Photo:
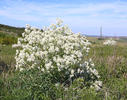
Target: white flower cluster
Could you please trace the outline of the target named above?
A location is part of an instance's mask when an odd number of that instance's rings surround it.
[[[104,43],[102,44],[107,45],[116,45],[116,41],[112,39],[111,39],[104,41]]]
[[[16,69],[18,69],[21,71],[25,69],[37,68],[41,70],[42,72],[46,71],[49,72],[54,70],[54,69],[60,72],[63,70],[69,71],[67,72],[70,73],[70,78],[74,77],[76,72],[81,74],[84,73],[89,73],[89,74],[97,77],[98,79],[99,77],[97,70],[94,69],[94,64],[91,64],[89,67],[89,62],[85,61],[84,60],[84,55],[88,53],[90,48],[87,46],[90,44],[86,37],[82,36],[79,34],[74,34],[71,30],[67,25],[62,25],[62,21],[59,19],[57,19],[57,23],[55,24],[53,24],[48,27],[44,27],[43,31],[39,29],[29,26],[31,25],[26,25],[26,28],[24,33],[22,33],[22,38],[20,38],[19,37],[18,42],[14,47],[21,47],[17,50],[16,51],[16,58],[15,56],[16,62]]]
[[[95,81],[92,87],[91,85],[91,88],[96,88],[97,91],[101,89],[102,85],[102,81]]]

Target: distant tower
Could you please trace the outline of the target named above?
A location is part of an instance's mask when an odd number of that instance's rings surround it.
[[[104,40],[103,36],[102,35],[102,25],[100,28],[100,37],[99,35],[98,40]]]
[[[100,39],[102,39],[102,25],[100,28]]]

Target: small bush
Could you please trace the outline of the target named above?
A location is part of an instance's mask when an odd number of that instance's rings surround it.
[[[17,38],[12,35],[4,33],[1,33],[0,31],[0,44],[3,44],[8,45],[17,43]]]
[[[14,37],[4,37],[3,39],[2,37],[1,44],[3,44],[7,45],[14,44],[17,42],[17,39]]]
[[[82,77],[84,81],[85,86],[88,87],[92,86],[96,88],[97,90],[100,89],[101,81],[99,81],[99,77],[100,77],[97,70],[95,69],[94,64],[90,58],[87,59],[87,57],[90,47],[89,49],[90,42],[83,36],[79,34],[74,34],[71,30],[67,25],[63,25],[62,20],[58,19],[56,24],[53,24],[48,27],[43,29],[43,32],[39,29],[32,27],[29,25],[27,25],[25,31],[22,35],[22,38],[18,38],[18,42],[15,46],[21,47],[16,50],[16,69],[22,71],[26,70],[30,70],[34,68],[37,68],[43,72],[41,73],[47,72],[53,76],[54,82],[58,82],[62,84],[64,83],[68,85],[74,80],[80,77]],[[66,82],[64,81],[69,80]]]

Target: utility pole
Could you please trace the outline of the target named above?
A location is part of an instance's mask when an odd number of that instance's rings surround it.
[[[102,39],[102,25],[100,28],[100,39]]]

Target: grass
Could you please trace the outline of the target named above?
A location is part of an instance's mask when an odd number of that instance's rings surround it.
[[[103,86],[101,91],[96,94],[92,94],[92,93],[89,94],[87,90],[82,91],[81,94],[85,96],[83,97],[88,99],[79,99],[82,100],[127,100],[127,94],[126,96],[127,90],[127,45],[126,47],[127,43],[124,41],[125,42],[118,41],[118,44],[115,46],[106,46],[100,45],[102,41],[99,41],[98,39],[97,43],[93,44],[93,46],[91,46],[91,51],[90,49],[89,57],[92,58],[93,61],[97,70],[98,70],[101,77],[101,79],[103,82]],[[13,82],[17,82],[19,80],[16,80],[17,74],[12,73],[4,72],[0,77],[1,78],[0,83],[1,86],[5,86],[0,88],[2,88],[0,91],[0,99],[3,96],[8,98],[4,99],[2,100],[11,100],[13,97],[13,95],[10,95],[9,90],[7,90],[12,88],[12,79],[16,81]],[[9,65],[10,63],[14,67],[15,62],[14,58],[15,54],[15,49],[12,49],[11,45],[4,46],[0,45],[0,60],[3,61]],[[24,96],[26,91],[24,89],[24,93],[20,90]],[[70,98],[74,97],[71,94]],[[20,100],[24,100],[26,99],[21,99],[17,98]],[[68,100],[63,97],[64,99],[62,100]],[[69,94],[71,91],[70,92],[66,94],[69,95]],[[12,66],[11,67],[10,69],[12,70]],[[15,91],[17,91],[15,87]],[[96,39],[93,40],[96,41]],[[18,84],[19,86],[21,85],[19,84]],[[17,94],[19,92],[18,90]],[[87,94],[89,95],[84,95]],[[49,99],[44,99],[47,100]],[[7,89],[6,87],[7,85]],[[28,100],[30,100],[29,98]],[[76,100],[75,98],[74,100]],[[92,39],[91,40],[92,42]]]
[[[5,71],[8,70],[14,69],[15,63],[15,58],[14,60],[15,55],[15,51],[17,50],[13,49],[11,45],[0,45],[0,66],[2,71],[4,69]],[[5,67],[7,68],[5,70],[4,66]]]
[[[95,46],[92,48],[89,56],[92,58],[95,64],[95,65],[99,72],[101,77],[101,79],[103,82],[103,90],[108,96],[108,100],[126,100],[127,98],[127,94],[126,96],[127,90],[127,61],[126,63],[127,59],[127,47],[122,45],[119,45],[119,44],[115,46]]]
[[[5,34],[10,34],[16,36],[21,36],[21,32],[22,34],[24,32],[24,28],[16,27],[14,27],[6,25],[0,24],[0,34],[1,32]]]

